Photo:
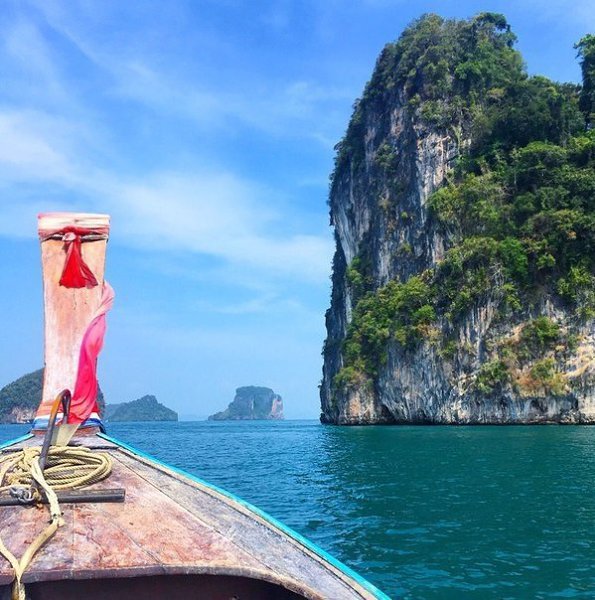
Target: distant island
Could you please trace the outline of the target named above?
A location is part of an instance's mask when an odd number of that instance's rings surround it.
[[[281,396],[277,394],[271,389],[266,387],[250,386],[236,388],[236,394],[233,400],[224,411],[219,412],[209,416],[209,420],[219,421],[228,420],[281,420],[284,418],[283,413],[283,402]]]
[[[0,390],[0,424],[17,423],[27,423],[33,420],[38,407],[41,401],[43,381],[43,368],[27,374],[8,384]],[[101,415],[104,411],[105,407],[104,397],[101,389],[99,389],[98,398],[98,402]]]
[[[143,421],[178,421],[178,413],[158,402],[154,395],[146,395],[133,401],[115,404],[107,404],[105,408],[105,419],[110,422]]]
[[[43,381],[43,368],[24,375],[0,389],[0,424],[29,423],[33,421],[38,407],[41,401]],[[139,399],[130,402],[115,404],[105,404],[103,392],[99,388],[98,401],[101,416],[111,422],[134,421],[178,421],[178,416],[176,412],[159,403],[154,395],[146,395]]]

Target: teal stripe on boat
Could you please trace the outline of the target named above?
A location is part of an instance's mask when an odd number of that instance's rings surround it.
[[[105,439],[137,455],[184,476],[230,499],[251,511],[319,556],[343,573],[352,579],[380,600],[392,600],[388,596],[349,567],[303,536],[260,509],[238,497],[232,493],[207,482],[181,469],[172,466],[134,447],[106,434],[98,433],[98,437]]]
[[[21,442],[31,438],[34,434],[28,433],[22,436],[7,442],[0,444],[0,450]]]

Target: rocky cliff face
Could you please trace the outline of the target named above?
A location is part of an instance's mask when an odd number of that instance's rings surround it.
[[[439,260],[444,254],[445,242],[428,213],[427,201],[430,195],[443,181],[464,141],[440,134],[417,120],[416,113],[408,108],[402,89],[387,93],[386,101],[365,112],[365,154],[356,168],[345,168],[337,171],[330,196],[331,221],[335,228],[336,250],[334,261],[332,301],[326,320],[328,334],[325,346],[322,397],[324,417],[333,422],[381,422],[393,420],[387,408],[371,390],[354,388],[336,403],[332,388],[333,378],[342,365],[341,342],[345,339],[353,308],[359,291],[348,276],[347,266],[357,262],[364,265],[368,285],[377,289],[392,279],[404,280]],[[398,173],[396,185],[393,173]]]
[[[281,420],[284,418],[283,413],[283,405],[282,398],[270,388],[254,386],[238,387],[234,399],[225,410],[210,416],[208,420]]]
[[[559,272],[548,277],[533,269],[533,237],[522,223],[514,240],[507,231],[468,223],[435,200],[437,190],[448,186],[454,199],[457,183],[474,176],[484,187],[460,213],[471,218],[480,202],[489,206],[496,175],[491,177],[489,164],[478,167],[470,175],[462,169],[477,153],[478,139],[493,139],[498,124],[490,109],[513,86],[533,85],[523,72],[508,26],[499,15],[483,15],[466,22],[446,22],[432,15],[415,23],[396,44],[389,44],[380,56],[374,74],[355,110],[344,140],[339,144],[330,195],[330,212],[336,240],[331,305],[326,316],[327,333],[321,390],[322,422],[345,424],[384,423],[474,423],[595,422],[595,332],[591,311],[581,311],[558,294],[564,275]],[[459,83],[456,74],[464,72],[480,42],[492,52],[503,68],[475,89]],[[532,282],[515,278],[508,248],[521,249]],[[476,223],[482,223],[487,209],[483,207]],[[490,117],[493,129],[485,133]]]

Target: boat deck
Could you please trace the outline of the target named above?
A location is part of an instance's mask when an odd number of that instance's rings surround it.
[[[95,485],[93,489],[122,487],[126,492],[125,503],[61,504],[65,523],[34,558],[23,577],[24,583],[73,580],[107,579],[111,581],[134,577],[152,577],[180,575],[195,575],[239,577],[268,582],[289,591],[286,597],[327,598],[335,600],[387,598],[372,586],[304,540],[264,514],[227,493],[160,463],[111,439],[99,435],[75,438],[85,446],[109,453],[113,460],[113,471],[108,479]],[[48,515],[47,507],[0,507],[0,535],[9,549],[19,558],[30,542],[47,525]],[[9,563],[0,556],[0,586],[11,584],[14,575]],[[42,443],[38,437],[31,437],[0,451],[11,452],[24,446]]]

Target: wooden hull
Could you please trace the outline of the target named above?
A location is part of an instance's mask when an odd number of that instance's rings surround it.
[[[387,598],[384,594],[349,569],[297,534],[262,512],[230,494],[156,460],[112,438],[99,434],[79,439],[84,445],[109,453],[113,460],[113,471],[108,479],[96,485],[95,489],[121,487],[127,491],[125,503],[63,504],[65,524],[35,557],[23,577],[31,600],[111,598],[224,599],[330,599],[335,600]],[[0,536],[15,555],[21,556],[29,542],[47,523],[47,510],[33,507],[0,507]],[[11,566],[0,557],[0,590],[8,590],[13,578]],[[5,446],[0,452],[9,452],[27,445],[40,444],[39,438],[30,436]]]
[[[38,582],[27,585],[27,597],[31,600],[119,600],[142,599],[190,600],[229,600],[235,598],[245,600],[298,600],[305,597],[277,585],[253,578],[207,575],[164,575],[160,576],[140,576],[134,577]]]

